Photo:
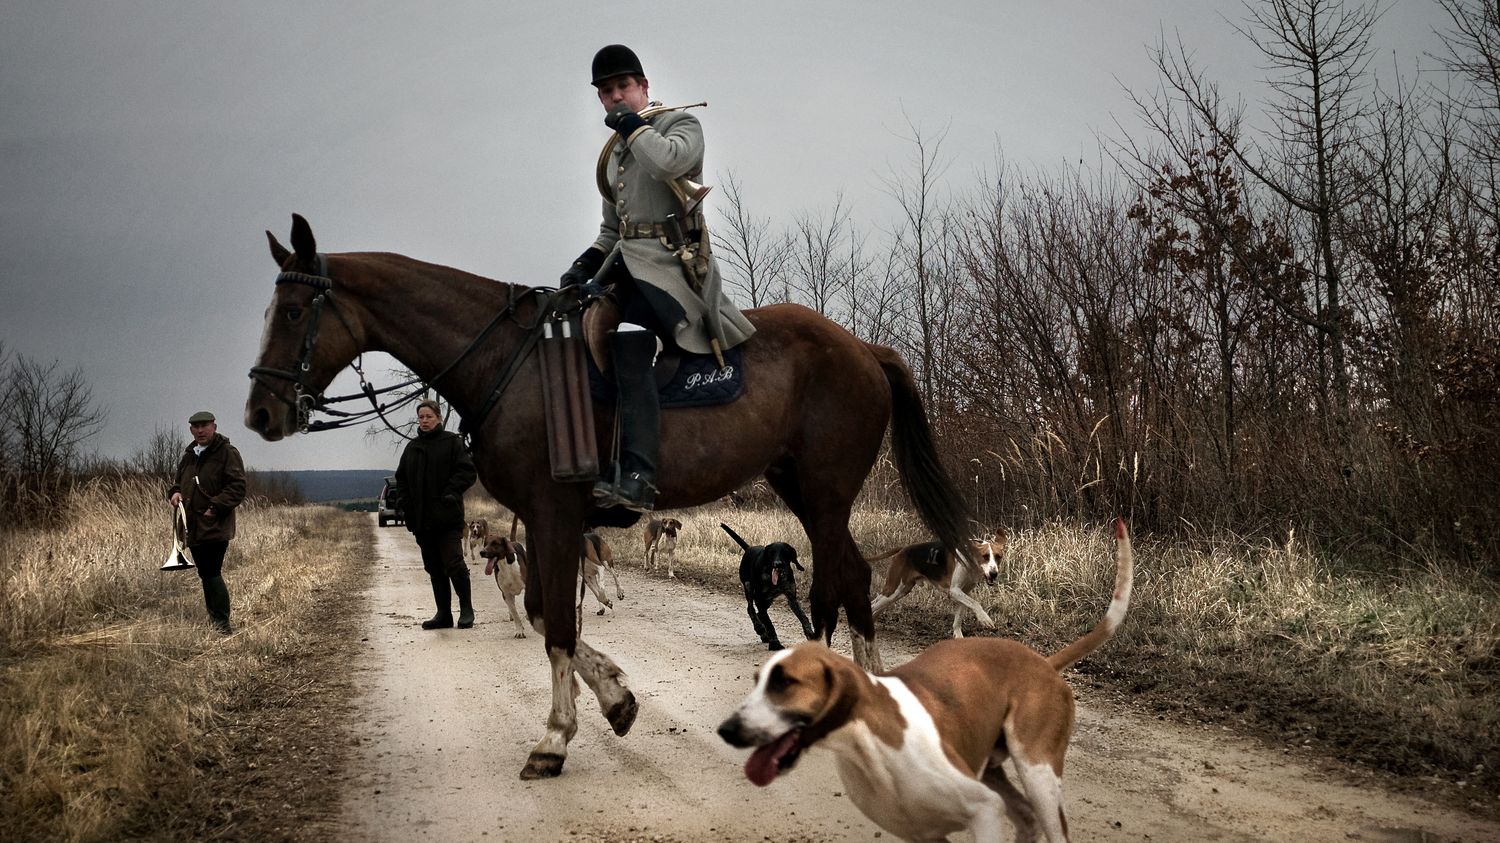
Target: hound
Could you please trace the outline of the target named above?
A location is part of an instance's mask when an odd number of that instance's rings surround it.
[[[812,639],[817,636],[798,602],[793,567],[806,571],[798,562],[795,548],[785,542],[775,542],[762,546],[750,546],[726,524],[721,522],[721,526],[743,549],[739,573],[747,604],[747,612],[754,628],[763,643],[767,644],[769,650],[775,651],[783,649],[766,609],[776,597],[784,595],[792,611],[801,624],[805,638]]]
[[[898,669],[872,675],[816,641],[773,655],[759,671],[754,689],[717,731],[733,747],[755,747],[744,769],[751,782],[764,787],[795,764],[803,750],[819,744],[835,752],[840,776],[852,802],[877,825],[904,840],[938,840],[967,829],[976,841],[1001,841],[1004,814],[1016,828],[1018,839],[1063,843],[1068,837],[1061,778],[1074,718],[1074,695],[1059,673],[1107,641],[1125,617],[1132,588],[1132,550],[1123,521],[1115,521],[1117,567],[1113,596],[1106,614],[1091,631],[1047,658],[1018,642],[991,637],[940,641]],[[1011,781],[1001,764],[1011,758],[1021,787]]]
[[[515,598],[524,590],[528,567],[525,545],[503,536],[490,539],[484,548],[479,551],[479,555],[487,559],[485,570],[486,575],[493,575],[509,611],[510,619],[516,626],[515,638],[526,638],[526,628],[516,607]]]
[[[921,581],[947,594],[954,604],[952,637],[963,638],[962,617],[965,609],[971,611],[985,628],[993,629],[995,625],[990,616],[968,593],[983,579],[992,584],[999,576],[998,560],[1004,556],[1008,541],[1008,533],[1001,527],[988,539],[971,539],[974,558],[981,560],[978,573],[961,564],[955,555],[935,542],[913,545],[892,550],[867,559],[870,563],[892,557],[881,592],[871,603],[872,615],[877,615],[909,592]]]
[[[681,521],[674,518],[651,518],[644,527],[645,553],[643,567],[648,571],[657,569],[661,558],[665,558],[669,578],[675,578],[673,563],[678,534],[682,527]]]
[[[585,588],[592,591],[601,606],[595,614],[604,615],[606,607],[612,609],[613,605],[599,583],[599,571],[602,569],[608,572],[614,581],[617,599],[624,599],[623,591],[613,566],[613,553],[607,542],[595,532],[584,532],[583,537],[580,571],[582,580],[579,590],[579,606],[582,602]]]
[[[464,535],[465,545],[465,555],[472,559],[486,547],[489,541],[489,527],[486,519],[477,519],[467,522]]]

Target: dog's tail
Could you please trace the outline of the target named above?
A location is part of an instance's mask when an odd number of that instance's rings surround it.
[[[865,557],[867,562],[871,562],[880,561],[894,556],[906,548],[904,546],[899,546],[878,555]]]
[[[517,530],[519,518],[518,514],[513,513],[512,523],[510,529],[509,537],[512,542],[516,541],[517,534]]]
[[[1133,579],[1133,553],[1130,539],[1123,518],[1117,518],[1115,522],[1116,556],[1117,569],[1112,600],[1104,617],[1092,630],[1047,659],[1050,665],[1060,672],[1096,649],[1111,637],[1126,615],[1131,595]]]
[[[746,551],[750,551],[750,545],[725,523],[721,522],[720,526],[733,540],[741,546],[742,550]]]

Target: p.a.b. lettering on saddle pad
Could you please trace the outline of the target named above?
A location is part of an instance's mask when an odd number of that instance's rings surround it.
[[[656,366],[660,406],[664,408],[699,407],[727,404],[741,396],[744,383],[743,350],[737,346],[724,352],[725,367],[720,369],[713,355],[700,355],[678,352],[678,356],[663,353],[659,358]],[[590,392],[595,401],[612,404],[616,399],[615,383],[599,371],[593,357],[588,357]]]

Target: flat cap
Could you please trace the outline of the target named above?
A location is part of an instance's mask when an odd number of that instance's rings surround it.
[[[190,424],[204,423],[217,421],[214,415],[211,411],[204,410],[196,412],[190,416],[188,420]]]

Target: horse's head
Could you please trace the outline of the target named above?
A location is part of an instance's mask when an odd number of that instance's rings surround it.
[[[294,214],[291,235],[293,250],[289,251],[267,230],[271,254],[281,271],[267,312],[259,355],[251,373],[252,383],[245,411],[245,425],[272,442],[305,427],[307,414],[332,380],[361,350],[355,332],[359,324],[345,304],[335,302],[338,285],[329,275],[326,259],[318,253],[311,229],[304,217]]]

